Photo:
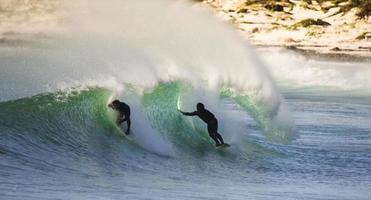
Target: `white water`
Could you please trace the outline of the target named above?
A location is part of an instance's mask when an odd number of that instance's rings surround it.
[[[152,86],[160,81],[183,78],[195,84],[204,81],[211,87],[217,87],[223,84],[229,84],[257,95],[257,99],[273,106],[279,101],[279,95],[268,75],[250,48],[227,26],[217,22],[208,15],[190,8],[190,6],[184,3],[164,0],[153,2],[136,1],[126,0],[107,3],[99,1],[78,1],[64,20],[62,26],[64,31],[48,33],[54,38],[39,41],[44,47],[17,48],[9,52],[9,57],[15,53],[25,58],[21,61],[11,60],[3,66],[9,68],[7,76],[21,72],[16,69],[9,69],[13,65],[18,66],[22,64],[27,66],[34,79],[49,80],[51,88],[61,82],[70,82],[88,79],[103,79],[112,76],[120,82],[125,82],[145,86]],[[70,4],[66,3],[70,9]]]
[[[330,62],[323,60],[321,61],[307,58],[294,52],[287,51],[276,49],[272,49],[263,51],[261,56],[262,56],[270,70],[278,81],[292,88],[315,87],[325,88],[346,91],[362,90],[364,92],[371,92],[371,62],[358,62],[360,63],[348,62]]]

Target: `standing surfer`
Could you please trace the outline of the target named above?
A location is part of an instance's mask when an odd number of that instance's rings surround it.
[[[197,110],[193,112],[184,112],[180,110],[179,110],[183,115],[190,116],[197,116],[200,118],[207,124],[208,128],[209,135],[215,142],[217,147],[225,144],[221,135],[217,132],[218,128],[218,122],[214,115],[208,110],[204,108],[206,107],[201,103],[197,103],[197,107],[196,105]]]
[[[112,101],[112,103],[108,105],[111,108],[119,112],[118,113],[117,119],[116,121],[118,125],[126,121],[127,123],[127,130],[125,133],[128,135],[130,131],[131,122],[130,117],[130,108],[127,104],[116,99],[117,100]]]

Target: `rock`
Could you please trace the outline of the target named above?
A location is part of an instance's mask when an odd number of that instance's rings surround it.
[[[338,47],[335,47],[329,50],[333,51],[340,51],[342,50]]]
[[[362,50],[366,50],[371,51],[371,47],[367,47],[359,46],[358,49]]]
[[[367,39],[371,38],[371,32],[365,32],[361,34],[354,39],[358,40],[369,40]]]
[[[267,3],[264,5],[264,9],[265,8],[269,10],[278,12],[282,12],[284,11],[284,7],[281,5],[273,3]]]
[[[298,22],[290,26],[290,28],[295,29],[301,27],[308,27],[313,25],[322,26],[330,26],[331,24],[327,22],[320,19],[317,19],[317,20],[309,18],[310,19],[305,19]]]
[[[259,32],[259,28],[255,27],[256,28],[252,29],[251,33],[255,33]]]
[[[286,49],[291,50],[297,50],[299,49],[295,46],[289,45],[291,46],[286,46]]]
[[[283,41],[286,43],[296,43],[299,41],[297,41],[292,38],[288,38]]]
[[[238,9],[237,13],[247,13],[248,11],[248,9],[247,8],[243,8],[239,10]]]

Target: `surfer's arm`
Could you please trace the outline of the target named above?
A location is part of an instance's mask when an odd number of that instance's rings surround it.
[[[197,115],[197,111],[191,112],[184,112],[180,110],[179,110],[183,115],[190,116],[196,116]]]
[[[117,109],[111,102],[109,105],[108,103],[108,107],[109,107],[114,110],[118,110]]]

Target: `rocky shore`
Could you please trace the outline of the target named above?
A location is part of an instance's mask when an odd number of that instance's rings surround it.
[[[324,0],[320,1],[302,0],[280,0],[276,1],[264,0],[259,1],[253,0],[205,0],[200,2],[200,5],[210,8],[223,20],[229,22],[234,25],[251,44],[261,47],[284,47],[305,54],[312,55],[317,54],[332,58],[337,57],[341,59],[355,58],[359,60],[371,61],[371,17],[369,17],[370,11],[371,1],[367,0],[363,1],[345,0]]]

